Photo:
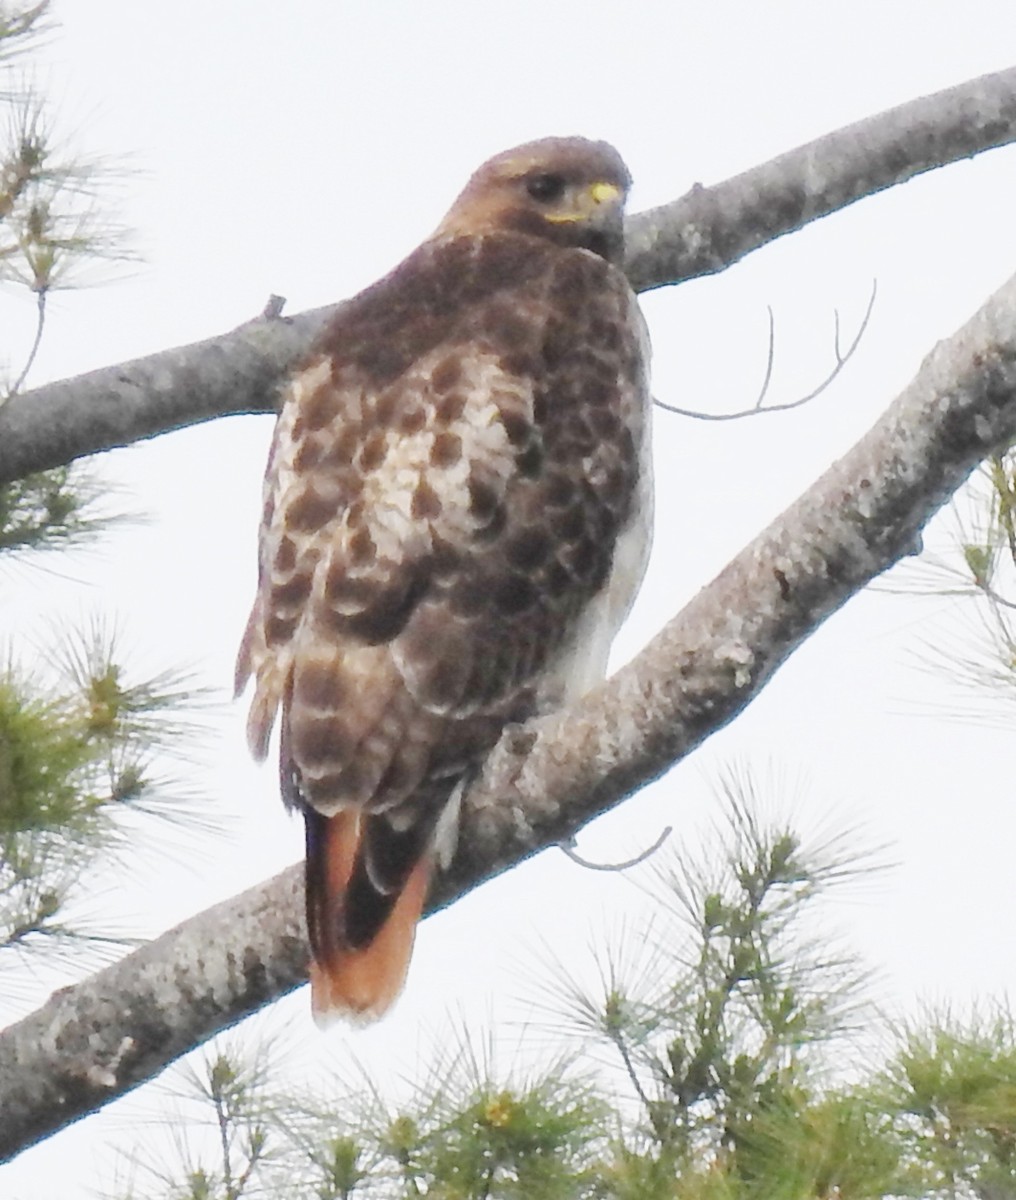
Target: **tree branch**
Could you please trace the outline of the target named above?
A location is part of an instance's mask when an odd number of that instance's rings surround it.
[[[909,102],[833,132],[710,188],[697,185],[681,200],[632,216],[627,269],[636,290],[643,291],[723,270],[760,247],[815,220],[928,171],[1016,141],[1016,68],[1009,68]]]
[[[429,911],[448,905],[489,877],[559,840],[658,776],[743,709],[784,659],[857,590],[919,545],[919,530],[982,458],[1016,436],[1016,277],[953,338],[935,348],[912,383],[864,438],[747,548],[667,626],[631,664],[569,711],[516,730],[497,748],[465,802],[459,850],[450,871],[438,880]],[[150,1078],[177,1056],[303,982],[306,964],[298,867],[197,916],[74,987],[58,991],[42,1008],[0,1034],[0,1162]]]
[[[337,306],[327,306],[292,318],[260,317],[227,334],[40,387],[11,397],[0,409],[0,484],[92,454],[224,415],[273,410],[278,384],[296,357],[303,352]]]
[[[713,187],[695,186],[686,196],[662,207],[632,216],[628,223],[628,273],[636,289],[643,291],[722,270],[767,243],[850,204],[934,168],[1016,141],[1016,71],[1014,67],[914,101],[832,133]],[[325,307],[288,320],[266,319],[251,322],[226,335],[49,385],[10,399],[0,410],[0,484],[87,455],[223,415],[272,410],[280,380],[335,308]]]

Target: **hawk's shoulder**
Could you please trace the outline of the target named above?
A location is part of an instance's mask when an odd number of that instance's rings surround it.
[[[627,294],[628,286],[623,274],[600,258],[584,251],[566,250],[534,237],[505,230],[476,235],[443,237],[425,243],[385,277],[343,305],[315,342],[306,361],[310,365],[325,355],[334,362],[356,367],[374,388],[390,384],[432,350],[446,342],[462,353],[479,338],[506,351],[523,332],[522,321],[534,325],[560,306],[580,303],[598,290]],[[535,359],[529,366],[538,371]]]

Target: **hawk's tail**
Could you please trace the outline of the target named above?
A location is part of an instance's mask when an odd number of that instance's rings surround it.
[[[412,867],[396,895],[388,895],[378,926],[354,941],[346,921],[349,892],[363,890],[364,838],[370,818],[348,809],[328,818],[308,808],[304,813],[307,828],[306,889],[307,920],[312,956],[310,971],[313,1016],[320,1026],[343,1014],[377,1019],[390,1007],[402,988],[433,868],[433,852],[427,849]]]

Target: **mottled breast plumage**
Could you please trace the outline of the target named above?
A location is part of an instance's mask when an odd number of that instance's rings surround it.
[[[268,504],[273,532],[264,545],[265,647],[269,653],[291,647],[300,622],[304,639],[319,633],[366,647],[390,643],[394,665],[412,698],[434,714],[496,713],[533,705],[535,677],[562,643],[573,615],[606,583],[615,539],[630,517],[638,471],[644,384],[641,348],[630,320],[631,297],[619,271],[589,253],[529,245],[532,239],[511,234],[445,241],[425,248],[345,308],[293,385],[279,428]],[[430,307],[399,310],[406,297],[429,297]],[[389,327],[398,333],[383,356],[376,351]]]

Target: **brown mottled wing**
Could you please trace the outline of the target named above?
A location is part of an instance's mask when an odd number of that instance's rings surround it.
[[[291,385],[277,429],[267,477],[259,592],[237,674],[257,676],[249,728],[254,753],[264,755],[276,711],[283,708],[283,792],[325,816],[349,808],[387,814],[359,869],[373,886],[395,892],[401,886],[456,779],[493,746],[504,724],[560,698],[585,651],[586,613],[609,582],[617,540],[634,520],[645,402],[644,361],[629,288],[620,272],[585,251],[563,251],[510,233],[427,244],[387,278],[349,304]]]

